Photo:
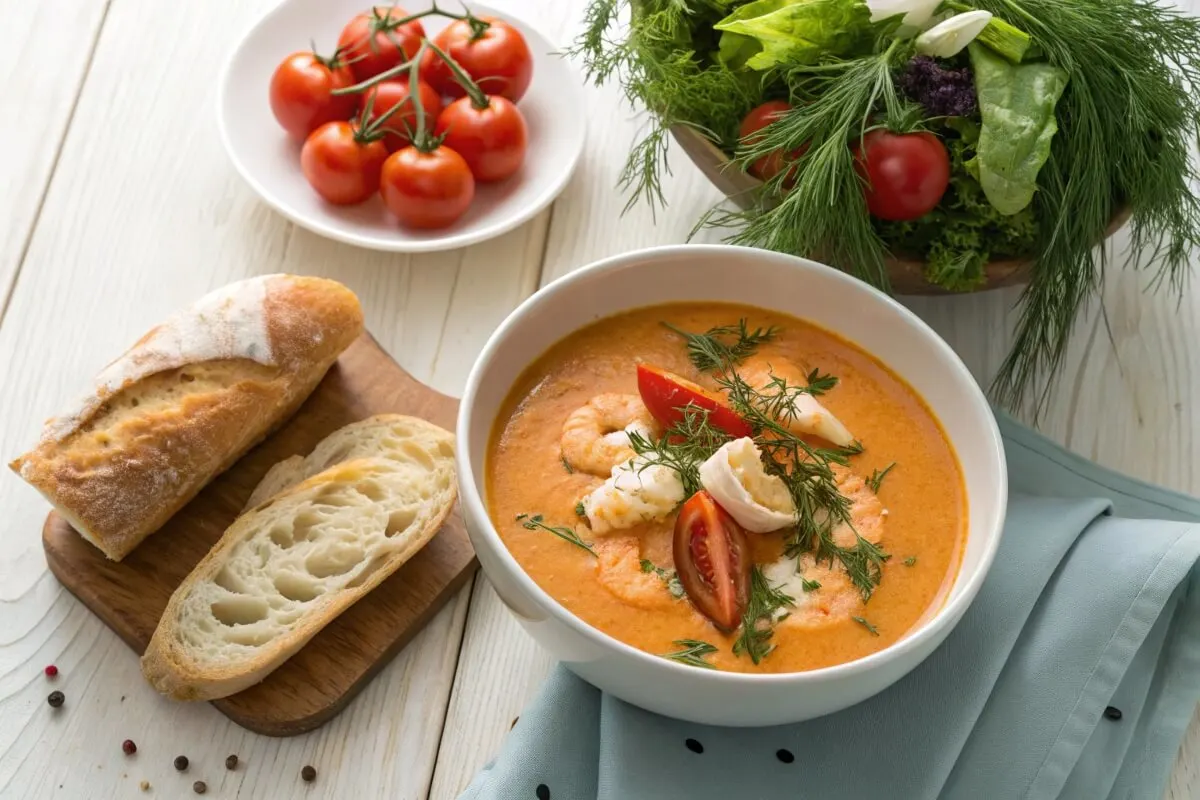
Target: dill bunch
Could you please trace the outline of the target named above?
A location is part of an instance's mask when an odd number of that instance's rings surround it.
[[[1132,211],[1131,243],[1126,267],[1155,270],[1154,283],[1181,289],[1189,267],[1189,252],[1200,245],[1200,197],[1196,195],[1197,171],[1189,153],[1200,136],[1200,20],[1149,0],[1118,2],[1106,0],[973,0],[974,5],[1025,28],[1054,64],[1066,70],[1070,78],[1058,107],[1059,132],[1053,140],[1050,158],[1041,171],[1034,206],[1039,228],[1037,257],[1031,282],[1024,293],[1016,341],[992,387],[1000,402],[1017,406],[1032,383],[1053,372],[1063,359],[1077,314],[1099,291],[1106,265],[1105,251],[1096,249],[1117,209],[1126,204]],[[1054,384],[1046,382],[1037,397],[1035,412],[1042,409]]]

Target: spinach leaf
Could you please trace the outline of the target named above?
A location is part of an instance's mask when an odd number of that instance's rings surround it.
[[[989,202],[1000,214],[1013,215],[1030,205],[1037,187],[1037,176],[1050,154],[1051,141],[1058,127],[1055,116],[1055,107],[1066,86],[1068,77],[1065,71],[1046,63],[1012,64],[986,47],[973,42],[968,47],[975,80],[982,121],[976,157],[966,166],[978,179]]]
[[[870,29],[870,10],[862,0],[756,0],[737,9],[713,27],[721,32],[720,59],[733,68],[745,67],[761,71],[783,64],[788,65],[810,64],[827,55],[842,55],[850,52]]]

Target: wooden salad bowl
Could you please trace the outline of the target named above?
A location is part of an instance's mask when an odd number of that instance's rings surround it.
[[[671,127],[672,135],[692,161],[725,196],[743,209],[748,208],[762,182],[751,175],[732,166],[730,157],[707,138],[691,127],[678,125]],[[924,277],[924,262],[890,257],[885,260],[894,293],[902,295],[940,295],[957,294],[927,281]],[[1029,258],[993,260],[986,265],[986,282],[975,291],[984,291],[1028,283],[1034,260]],[[1124,205],[1114,214],[1104,238],[1111,236],[1125,224],[1130,217],[1131,209]]]

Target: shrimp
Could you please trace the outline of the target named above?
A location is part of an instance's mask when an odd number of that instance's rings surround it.
[[[818,436],[844,448],[854,443],[854,437],[840,420],[830,412],[812,395],[805,392],[791,392],[792,387],[807,387],[807,378],[791,361],[783,360],[772,363],[761,357],[751,359],[737,370],[740,377],[753,388],[764,394],[777,394],[779,390],[778,380],[784,382],[789,389],[790,409],[783,413],[779,421],[788,427],[793,433]]]
[[[653,435],[657,427],[653,419],[638,395],[607,393],[594,396],[588,403],[572,412],[564,423],[560,442],[563,457],[572,468],[601,477],[609,477],[614,467],[631,459],[634,455],[630,441],[630,432],[637,432],[647,436]]]
[[[863,598],[839,561],[817,563],[812,554],[806,553],[796,558],[783,557],[772,563],[763,565],[763,574],[772,585],[795,599],[795,606],[782,609],[790,614],[779,625],[813,628],[846,622],[853,616],[862,614]],[[832,534],[835,543],[842,547],[852,547],[856,541],[856,534],[877,545],[882,539],[886,516],[881,503],[862,478],[843,467],[834,465],[833,469],[839,490],[850,502],[850,517],[854,527],[844,524],[837,525]],[[804,590],[804,581],[815,582],[820,586],[812,591]]]
[[[627,605],[642,609],[653,610],[668,608],[682,596],[682,586],[672,591],[672,585],[679,586],[655,572],[643,569],[641,547],[637,536],[626,535],[605,537],[596,541],[593,545],[597,552],[597,576],[601,585],[616,598]]]

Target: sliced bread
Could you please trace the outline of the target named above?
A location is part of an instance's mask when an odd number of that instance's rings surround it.
[[[307,457],[293,456],[274,465],[261,480],[246,503],[246,510],[253,508],[280,492],[341,462],[368,457],[381,457],[400,463],[414,463],[433,470],[438,458],[453,458],[454,437],[441,428],[422,419],[398,414],[381,414],[344,426],[322,440]]]
[[[146,679],[159,691],[179,700],[210,700],[236,693],[263,680],[339,614],[388,577],[432,538],[454,506],[456,492],[452,434],[423,422],[415,439],[424,456],[395,461],[383,454],[340,462],[277,494],[240,516],[173,594],[141,662]]]

